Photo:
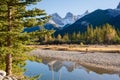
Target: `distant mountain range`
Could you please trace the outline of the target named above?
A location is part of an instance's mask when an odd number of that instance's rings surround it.
[[[60,17],[57,13],[52,14],[51,17],[52,17],[49,21],[48,23],[50,24],[54,24],[59,27],[63,27],[68,24],[72,24],[79,19],[84,16],[88,14],[90,12],[86,11],[84,14],[80,15],[75,15],[70,12],[68,12],[64,18]]]
[[[55,32],[56,36],[58,34],[62,34],[62,35],[66,33],[72,34],[74,32],[80,32],[78,31],[82,32],[86,31],[87,27],[87,26],[92,25],[95,29],[96,26],[100,26],[105,24],[108,23],[114,26],[115,28],[120,29],[120,2],[116,9],[109,9],[103,10],[99,9],[94,11],[91,13],[90,13],[87,15],[77,20],[76,22],[69,26],[61,30]]]
[[[25,27],[23,31],[24,32],[29,32],[27,33],[32,32],[42,29],[41,28],[40,26],[39,26],[35,26],[30,28]]]
[[[63,19],[62,17],[57,14],[59,13],[55,13],[50,15],[51,17],[51,18],[48,22],[48,23],[44,25],[45,29],[52,30],[50,29],[57,30],[62,29],[67,26],[72,24],[79,19],[88,14],[90,13],[87,11],[83,14],[81,15],[75,15],[70,12],[66,13],[66,15]]]
[[[74,32],[80,32],[78,31],[82,32],[86,31],[88,25],[92,25],[95,29],[96,26],[100,26],[105,24],[108,23],[114,26],[115,28],[120,29],[120,2],[116,9],[108,9],[104,10],[100,9],[94,11],[90,13],[87,10],[84,14],[80,15],[75,15],[70,12],[68,12],[64,18],[60,17],[57,13],[51,14],[51,18],[48,22],[48,23],[44,25],[44,28],[50,30],[56,30],[55,35],[59,34],[63,34],[62,35],[66,33],[72,34]],[[34,31],[35,30],[38,29],[38,26],[37,29],[35,26],[35,29],[33,28]],[[28,30],[29,32],[29,29],[32,30],[30,27]]]

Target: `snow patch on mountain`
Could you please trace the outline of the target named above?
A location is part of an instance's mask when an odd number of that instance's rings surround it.
[[[89,22],[85,21],[83,21],[82,20],[81,25],[86,26],[90,25],[89,24]]]
[[[90,13],[87,11],[83,14],[81,15],[75,15],[70,12],[68,12],[64,18],[60,17],[59,14],[55,13],[50,16],[53,18],[50,19],[48,23],[51,24],[55,24],[59,27],[63,27],[68,24],[72,24],[78,20],[79,19],[83,17],[88,14]]]
[[[120,9],[120,1],[119,4],[117,7],[117,9]]]
[[[65,18],[62,19],[62,21],[64,24],[64,25],[68,24],[72,24],[77,20],[77,16],[74,15],[70,12],[68,12],[65,17]]]

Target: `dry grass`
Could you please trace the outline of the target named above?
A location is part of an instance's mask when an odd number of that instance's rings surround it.
[[[73,51],[86,52],[105,52],[109,53],[107,52],[114,53],[120,53],[120,45],[82,45],[84,46],[78,45],[32,45],[28,47],[32,47],[44,49],[56,50],[65,51]]]

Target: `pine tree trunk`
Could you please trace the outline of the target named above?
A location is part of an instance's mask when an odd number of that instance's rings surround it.
[[[7,54],[6,57],[6,70],[7,76],[11,75],[12,73],[12,55],[11,54]]]
[[[6,54],[6,71],[7,75],[11,75],[12,73],[12,57],[11,53],[8,52],[7,56]],[[11,32],[12,28],[12,11],[11,2],[9,2],[8,5],[8,32]],[[10,47],[12,46],[11,41],[11,36],[9,34],[7,37],[7,47],[11,48]]]

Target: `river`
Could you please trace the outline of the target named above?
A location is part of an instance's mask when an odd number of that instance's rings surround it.
[[[42,62],[39,62],[27,60],[26,62],[26,66],[24,68],[27,70],[24,73],[24,75],[30,77],[38,75],[40,75],[40,78],[36,80],[120,80],[120,73],[113,73],[113,72],[101,69],[99,69],[87,66],[80,65],[78,62],[66,61],[61,60],[49,59],[42,59]]]

